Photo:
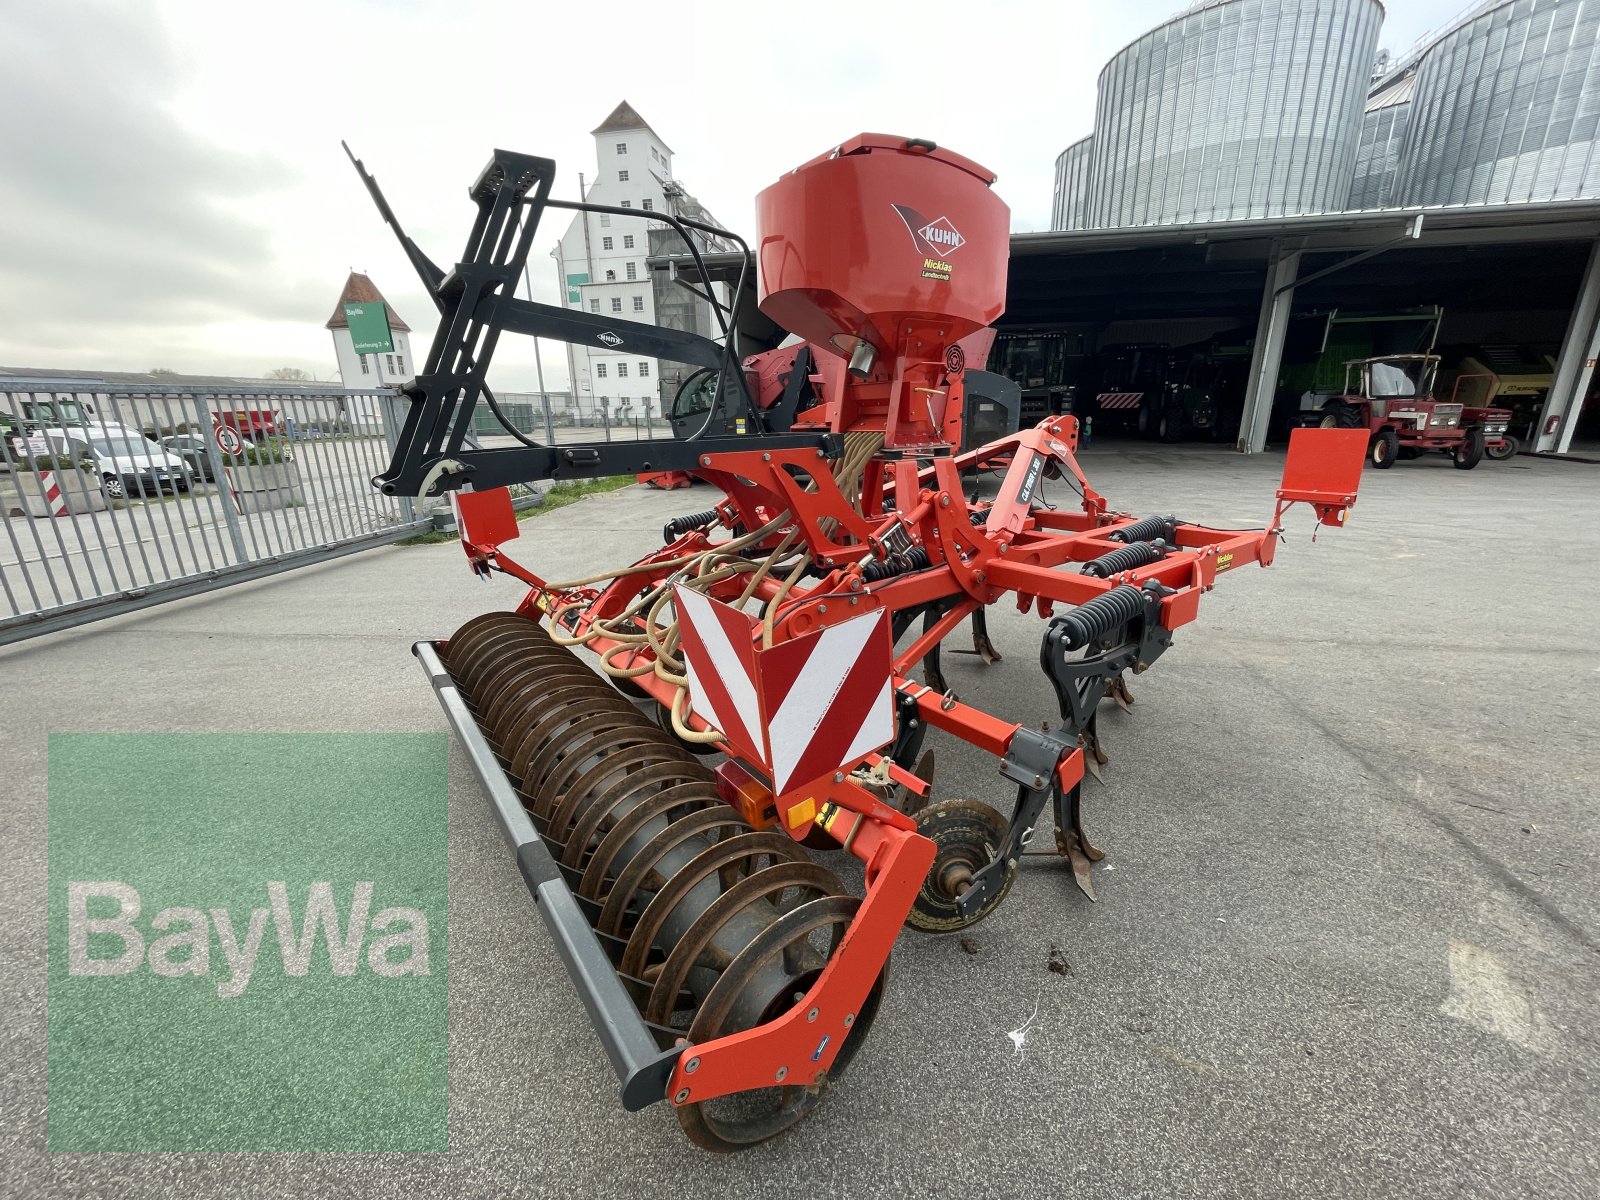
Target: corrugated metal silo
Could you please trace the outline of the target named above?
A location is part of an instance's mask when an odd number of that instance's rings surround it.
[[[1402,150],[1398,195],[1405,205],[1495,204],[1600,197],[1600,158],[1596,146],[1600,112],[1600,0],[1511,0],[1485,8],[1443,36],[1424,53],[1419,67],[1410,130]]]
[[[1095,227],[1235,219],[1340,210],[1348,198],[1360,124],[1383,11],[1377,0],[1206,0],[1131,43],[1109,62],[1100,75],[1090,196],[1084,224]]]
[[[1055,188],[1052,215],[1052,228],[1058,230],[1084,228],[1084,208],[1087,198],[1094,138],[1089,135],[1070,146],[1059,155],[1056,161]]]
[[[1353,180],[1347,206],[1351,210],[1376,209],[1396,206],[1396,185],[1402,145],[1409,123],[1415,75],[1409,75],[1395,83],[1377,90],[1369,100],[1362,121],[1356,153]]]

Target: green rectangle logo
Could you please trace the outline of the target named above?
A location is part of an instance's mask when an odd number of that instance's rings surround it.
[[[442,1151],[447,1147],[446,872],[447,740],[444,735],[74,735],[52,735],[49,746],[48,1146],[51,1151]]]
[[[346,302],[343,307],[354,349],[358,353],[388,353],[393,351],[393,342],[385,304],[381,302]]]

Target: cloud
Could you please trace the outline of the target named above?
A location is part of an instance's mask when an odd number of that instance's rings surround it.
[[[293,281],[274,278],[271,229],[237,212],[267,192],[294,185],[294,172],[273,157],[210,144],[186,130],[168,104],[181,70],[152,13],[139,6],[26,2],[7,5],[0,26],[6,69],[0,73],[0,151],[0,211],[8,215],[0,227],[0,362],[27,366],[83,347],[77,362],[86,362],[96,345],[138,345],[162,329],[182,329],[244,314],[267,320],[299,314]]]
[[[1184,0],[1041,4],[1036,0],[921,0],[914,6],[861,5],[860,0],[812,0],[798,25],[792,8],[686,0],[666,25],[651,0],[607,0],[603,29],[589,7],[508,0],[276,0],[267,10],[203,0],[2,0],[0,25],[0,364],[246,374],[292,364],[327,375],[334,363],[324,323],[349,269],[366,270],[412,327],[418,351],[428,342],[434,310],[337,147],[342,136],[369,162],[411,234],[443,266],[453,262],[473,218],[464,190],[496,145],[553,157],[561,167],[556,195],[574,199],[580,171],[594,178],[593,126],[626,97],[674,149],[682,183],[732,229],[754,234],[754,194],[800,162],[863,129],[929,137],[992,168],[1018,230],[1048,225],[1055,156],[1092,127],[1098,72],[1110,54],[1181,7]],[[1459,0],[1390,0],[1385,42],[1396,47],[1459,8]],[[556,268],[548,256],[566,217],[548,215],[529,267],[535,294],[557,300]],[[534,386],[531,347],[521,338],[503,341],[494,381],[511,390]],[[564,385],[564,355],[545,345],[549,386]],[[607,70],[574,69],[583,56],[604,58]]]

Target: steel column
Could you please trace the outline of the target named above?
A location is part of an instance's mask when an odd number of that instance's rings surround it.
[[[1264,451],[1269,421],[1272,411],[1288,319],[1293,305],[1295,288],[1302,252],[1299,248],[1289,249],[1282,241],[1274,242],[1272,253],[1268,260],[1262,301],[1253,349],[1245,402],[1236,447],[1241,453],[1259,453]]]
[[[1551,386],[1539,418],[1533,449],[1540,452],[1568,453],[1581,409],[1593,376],[1596,357],[1600,354],[1600,239],[1592,246],[1559,355]]]

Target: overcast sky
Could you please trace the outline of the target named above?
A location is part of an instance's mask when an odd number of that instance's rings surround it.
[[[457,257],[473,213],[464,191],[496,145],[555,158],[562,172],[556,195],[576,198],[579,173],[595,171],[590,131],[625,97],[675,151],[675,174],[721,220],[750,235],[754,194],[785,170],[863,129],[928,137],[994,169],[1017,230],[1048,229],[1055,155],[1092,128],[1097,72],[1121,46],[1185,6],[1178,0],[872,4],[871,0],[810,0],[803,4],[519,0],[279,0],[260,6],[178,0],[3,0],[0,18],[0,365],[258,375],[284,365],[336,379],[327,321],[349,268],[366,270],[413,329],[419,354],[432,332],[433,309],[339,149],[344,137],[380,179],[402,222],[437,263]],[[1398,52],[1460,11],[1464,0],[1390,0],[1381,44]],[[502,389],[532,388],[531,343],[504,340],[493,377]],[[550,250],[564,224],[552,214],[531,261],[537,298],[558,299]],[[563,355],[545,354],[548,387],[565,386]]]

